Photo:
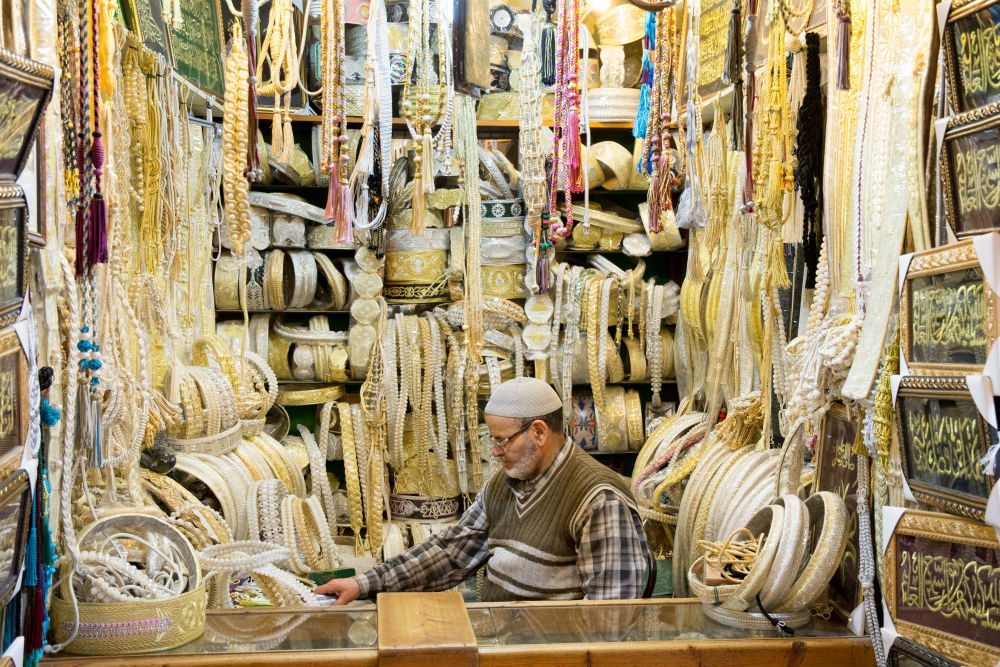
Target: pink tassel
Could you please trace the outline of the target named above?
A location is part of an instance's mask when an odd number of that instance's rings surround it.
[[[349,184],[343,183],[338,188],[340,195],[340,202],[336,226],[337,241],[340,243],[353,244],[354,240],[353,235],[353,221],[351,218],[349,205],[351,196]]]
[[[580,148],[579,113],[575,110],[571,110],[569,117],[569,126],[564,140],[570,142],[568,149],[567,181],[568,189],[573,192],[582,192],[583,187],[582,176]]]
[[[324,214],[325,220],[327,225],[334,225],[336,221],[338,204],[337,200],[340,182],[338,166],[335,163],[329,171],[329,178],[328,197]]]

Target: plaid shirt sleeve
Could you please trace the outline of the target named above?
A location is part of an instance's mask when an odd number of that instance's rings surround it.
[[[379,592],[422,591],[443,591],[455,587],[478,569],[487,559],[489,551],[487,546],[488,530],[487,519],[481,493],[462,517],[458,523],[441,533],[376,567],[368,572],[355,577],[360,587],[360,598],[368,598]]]
[[[587,599],[635,599],[641,597],[645,589],[649,572],[650,555],[640,517],[620,496],[607,489],[596,496],[591,504],[587,518],[582,522],[577,540],[578,548],[578,567]]]

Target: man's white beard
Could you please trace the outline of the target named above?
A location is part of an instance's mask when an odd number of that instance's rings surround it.
[[[541,446],[533,442],[525,445],[518,462],[512,466],[509,470],[504,470],[508,477],[519,480],[527,480],[534,476],[537,469],[537,465],[541,458],[542,452]]]

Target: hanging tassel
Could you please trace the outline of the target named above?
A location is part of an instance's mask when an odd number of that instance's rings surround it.
[[[647,133],[648,127],[650,108],[650,86],[644,79],[640,91],[640,99],[632,134],[636,139],[645,138]],[[637,172],[642,173],[641,164],[637,166]]]
[[[841,0],[837,3],[836,10],[838,21],[838,66],[836,84],[837,90],[848,90],[850,86],[850,48],[852,29],[850,4],[848,0]]]
[[[95,177],[95,191],[90,204],[90,218],[88,230],[88,262],[91,267],[97,264],[104,263],[108,261],[106,206],[101,190],[101,180],[103,172],[104,156],[104,150],[101,131],[94,131],[90,157]]]
[[[432,194],[435,190],[435,173],[433,156],[434,154],[432,133],[428,127],[423,137],[423,147],[422,152],[423,156],[422,167],[422,179],[425,196]]]
[[[555,47],[556,43],[555,28],[550,15],[549,19],[542,28],[540,42],[541,72],[541,84],[546,87],[554,85],[556,78],[556,64]]]
[[[741,15],[741,0],[734,0],[729,28],[723,73],[723,83],[734,83],[742,78],[743,52],[742,38],[743,30]]]
[[[732,151],[738,152],[743,150],[744,124],[744,88],[742,79],[736,79],[733,84],[733,95],[731,115],[731,143]]]
[[[346,179],[342,178],[339,187],[339,196],[340,202],[339,213],[336,223],[336,238],[339,243],[348,244],[353,244],[354,240],[353,231],[353,217],[351,214],[351,195],[349,183]]]
[[[656,15],[652,12],[647,12],[644,30],[644,50],[641,77],[640,100],[632,135],[637,139],[646,137],[648,129],[650,109],[651,86],[653,82],[654,70],[651,55],[655,47]],[[638,173],[644,173],[641,161],[636,168]]]
[[[566,134],[563,140],[569,142],[567,153],[568,164],[565,166],[566,188],[572,192],[582,192],[583,188],[582,179],[581,158],[580,125],[579,112],[574,108],[569,115],[569,122]]]
[[[326,191],[326,208],[323,212],[323,217],[327,225],[332,226],[337,224],[337,215],[338,203],[337,198],[339,194],[340,184],[340,170],[339,163],[335,162],[331,166],[328,172],[330,175],[330,184]]]

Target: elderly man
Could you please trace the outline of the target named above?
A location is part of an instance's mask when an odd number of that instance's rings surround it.
[[[649,581],[652,563],[640,519],[629,488],[620,477],[591,458],[564,435],[561,399],[548,384],[533,378],[519,378],[504,383],[492,395],[485,409],[485,420],[491,436],[493,456],[501,462],[504,472],[494,475],[456,525],[366,573],[353,578],[330,581],[316,589],[317,593],[336,596],[340,605],[382,591],[438,591],[453,588],[485,564],[484,600],[563,599],[624,599],[641,597]]]

